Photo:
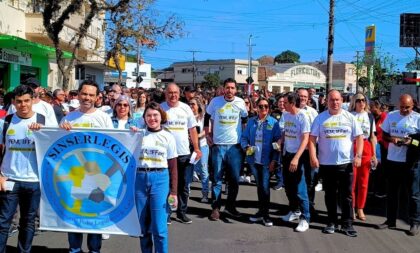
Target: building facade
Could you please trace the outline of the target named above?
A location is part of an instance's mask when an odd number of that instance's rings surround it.
[[[155,88],[155,84],[153,82],[152,84],[151,69],[152,69],[151,64],[145,63],[144,61],[140,61],[139,66],[139,72],[138,72],[142,79],[141,83],[137,84],[136,80],[137,76],[137,63],[135,62],[126,62],[125,64],[127,75],[126,86],[132,88],[137,87],[141,87],[147,89],[151,88]]]
[[[314,88],[319,91],[326,86],[326,77],[324,73],[318,69],[312,66],[305,64],[300,64],[289,63],[285,64],[269,65],[259,67],[259,87],[266,87],[270,91],[276,93],[282,93],[286,92],[293,91],[299,88]]]
[[[8,61],[0,60],[0,78],[4,88],[9,90],[18,85],[23,80],[30,76],[38,78],[43,86],[52,90],[61,87],[61,74],[58,70],[55,58],[55,51],[50,40],[47,35],[43,26],[42,7],[33,4],[37,1],[17,0],[8,0],[4,1],[0,1],[0,49],[3,49],[3,55],[15,55],[20,57]],[[83,41],[81,46],[77,51],[77,66],[73,71],[70,80],[69,88],[74,89],[78,87],[79,82],[85,79],[89,79],[97,81],[102,86],[104,77],[103,73],[106,68],[104,64],[105,48],[105,13],[100,13],[93,21],[89,28],[87,37]],[[65,21],[63,29],[60,35],[62,49],[70,51],[69,43],[73,38],[76,33],[79,26],[84,21],[84,16],[89,9],[89,4],[86,3],[83,7],[82,11],[72,15],[70,19]],[[66,53],[65,57],[70,58],[72,54]],[[25,61],[20,60],[14,61],[19,58],[29,59]]]
[[[177,84],[181,86],[186,86],[191,85],[195,82],[196,84],[200,84],[206,81],[204,78],[207,74],[218,74],[222,81],[228,78],[234,78],[238,84],[243,85],[247,83],[246,79],[248,78],[248,60],[234,59],[225,59],[221,60],[194,61],[195,71],[195,76],[194,71],[193,62],[177,62],[172,65],[174,72],[174,79]],[[254,80],[254,84],[258,84],[258,68],[259,64],[258,61],[252,61],[252,79]]]

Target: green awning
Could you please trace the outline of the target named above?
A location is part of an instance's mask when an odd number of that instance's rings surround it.
[[[54,58],[56,57],[55,48],[41,44],[26,40],[19,37],[8,35],[0,34],[0,48],[7,48],[17,50],[23,52],[29,53],[35,55],[43,56],[47,56],[49,58]],[[72,56],[71,52],[64,51],[64,58],[71,58]]]

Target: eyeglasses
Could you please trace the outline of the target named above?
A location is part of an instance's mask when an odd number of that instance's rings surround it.
[[[400,106],[400,109],[406,109],[407,110],[411,108],[411,106]]]
[[[355,103],[366,102],[365,99],[356,99],[355,101],[357,102]]]
[[[258,105],[259,109],[267,109],[270,107],[267,105]]]
[[[118,103],[117,106],[124,107],[129,107],[129,105],[128,104],[124,104]]]

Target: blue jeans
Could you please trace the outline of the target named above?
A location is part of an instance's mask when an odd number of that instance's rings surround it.
[[[202,191],[203,196],[208,196],[209,190],[209,175],[208,168],[209,150],[209,146],[205,146],[200,147],[202,154],[202,156],[200,160],[197,164],[194,165],[194,169],[200,176],[201,177]]]
[[[310,223],[310,216],[309,201],[306,182],[305,178],[304,169],[302,162],[302,159],[299,159],[297,170],[293,172],[289,172],[290,163],[293,158],[295,154],[290,153],[286,152],[285,156],[283,158],[283,173],[285,185],[286,194],[289,201],[290,211],[295,211],[300,209],[302,213],[302,218],[303,218]]]
[[[409,205],[410,207],[409,212],[410,222],[413,226],[413,224],[420,225],[420,162],[418,162],[411,168],[410,173],[411,184],[410,199]]]
[[[237,193],[238,195],[239,183],[239,179],[241,168],[243,161],[243,153],[241,148],[239,144],[233,145],[212,145],[212,163],[214,175],[214,183],[212,186],[213,201],[212,206],[213,209],[217,208],[220,209],[221,205],[221,200],[222,182],[224,174],[224,170],[226,170],[226,177],[228,184],[228,194],[226,208],[235,208]]]
[[[18,252],[26,253],[31,251],[32,243],[35,231],[35,220],[40,201],[40,197],[41,195],[39,182],[26,182],[16,181],[12,191],[0,192],[0,253],[5,252],[7,243],[9,229],[18,204],[19,204],[20,208],[19,233],[18,238],[18,244],[17,246]]]
[[[167,225],[168,207],[167,200],[169,192],[169,172],[167,169],[162,171],[138,172],[136,176],[135,191],[136,204],[141,231],[140,246],[142,253],[152,253],[154,245],[156,253],[168,253],[168,230]]]
[[[84,233],[68,233],[68,239],[70,247],[70,253],[77,253],[82,252],[83,234]],[[87,234],[87,243],[88,249],[90,253],[99,253],[101,248],[102,242],[102,235],[100,234]]]
[[[264,217],[268,217],[269,213],[270,195],[270,190],[269,186],[270,180],[270,175],[269,168],[268,166],[264,166],[260,164],[250,164],[250,167],[255,179],[257,187],[257,191],[259,204],[259,214]]]

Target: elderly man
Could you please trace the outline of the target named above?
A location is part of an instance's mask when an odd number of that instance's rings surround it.
[[[179,203],[177,211],[177,217],[182,223],[187,224],[192,223],[192,220],[186,215],[189,196],[190,186],[193,174],[193,167],[190,163],[191,156],[190,145],[190,139],[193,147],[193,151],[196,155],[195,160],[199,160],[201,157],[201,153],[198,142],[197,123],[194,115],[189,105],[179,101],[180,97],[180,88],[174,83],[170,83],[165,90],[166,101],[161,104],[162,109],[167,113],[167,122],[165,125],[166,129],[169,130],[176,140],[176,147],[178,155],[177,159],[178,177],[178,199]],[[168,223],[170,223],[170,217],[168,217]]]
[[[410,166],[406,158],[408,145],[412,144],[412,140],[408,135],[420,133],[420,114],[413,111],[413,98],[408,94],[400,95],[399,104],[399,109],[388,114],[381,127],[383,131],[383,139],[389,142],[387,161],[388,173],[389,177],[387,205],[387,220],[382,224],[378,225],[378,229],[392,228],[396,228],[396,223],[399,199],[399,193],[404,187],[408,187],[410,192],[409,209],[410,229],[407,234],[413,236],[419,233],[420,215],[420,174],[418,164],[414,166]]]
[[[331,90],[328,94],[328,110],[318,115],[313,122],[310,135],[309,150],[312,168],[320,168],[320,172],[323,179],[323,186],[325,193],[325,200],[328,216],[328,223],[323,232],[331,235],[335,232],[337,224],[337,190],[339,194],[342,213],[341,218],[341,231],[346,235],[352,237],[358,236],[352,225],[353,221],[352,194],[353,166],[360,167],[363,148],[363,131],[353,115],[347,111],[341,109],[343,99],[340,93],[336,90]],[[356,154],[353,158],[353,141],[356,140]],[[318,138],[319,156],[319,160],[316,153],[316,142]]]

